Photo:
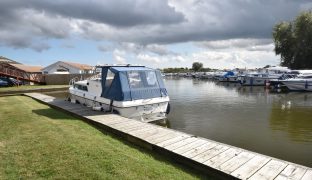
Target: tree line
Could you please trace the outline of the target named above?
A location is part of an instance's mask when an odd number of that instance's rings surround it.
[[[165,73],[179,73],[196,72],[208,72],[214,70],[209,68],[204,68],[202,63],[198,62],[194,62],[192,65],[192,68],[183,67],[175,68],[164,68],[163,71]]]

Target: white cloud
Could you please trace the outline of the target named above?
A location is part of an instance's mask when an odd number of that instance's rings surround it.
[[[121,51],[117,49],[115,49],[113,53],[113,57],[117,64],[127,64],[127,62],[125,58],[125,54],[126,55],[124,51]]]
[[[156,64],[161,63],[166,61],[166,60],[160,57],[155,56],[151,56],[147,54],[138,54],[137,56],[138,60],[144,61],[150,63]]]
[[[233,39],[223,40],[209,41],[195,42],[194,44],[199,47],[207,49],[217,50],[222,49],[238,49],[263,50],[268,50],[268,48],[272,50],[274,50],[271,48],[273,44],[272,39],[252,39],[248,38],[246,39]]]
[[[266,65],[278,65],[279,63],[278,57],[272,52],[264,51],[255,51],[241,50],[237,51],[233,50],[230,50],[226,51],[205,51],[197,52],[192,54],[191,57],[194,61],[198,61],[203,62],[203,63],[205,67],[214,68],[225,68],[229,69],[236,68],[246,68],[244,67],[251,68],[263,67]]]

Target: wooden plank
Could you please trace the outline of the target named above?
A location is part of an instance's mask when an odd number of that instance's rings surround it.
[[[190,151],[190,150],[200,146],[208,142],[206,141],[208,140],[197,138],[197,140],[193,142],[191,142],[191,143],[178,148],[172,151],[179,154],[181,154],[185,152]]]
[[[77,113],[78,115],[82,116],[86,116],[95,115],[93,116],[100,115],[104,115],[104,113],[98,112],[97,111],[95,112],[91,110],[89,111],[85,111]]]
[[[83,106],[75,104],[71,104],[64,102],[49,102],[51,103],[47,103],[49,104],[57,106],[61,108],[65,108],[68,107],[66,108],[75,107],[83,107]]]
[[[202,163],[219,154],[225,151],[231,147],[227,146],[226,146],[222,144],[220,144],[216,146],[192,158],[194,160],[198,162]]]
[[[229,174],[240,167],[241,166],[254,157],[257,154],[246,151],[243,151],[236,156],[229,160],[217,167],[217,169],[219,169]]]
[[[95,112],[89,109],[82,109],[79,111],[74,113],[80,115],[85,114],[89,114],[87,113],[91,114],[89,113],[95,113]]]
[[[111,126],[113,128],[122,132],[126,132],[127,133],[134,130],[135,128],[135,130],[140,129],[144,129],[145,127],[144,125],[144,128],[142,125],[135,123],[133,123],[129,124],[129,123],[125,126],[121,126],[117,127]],[[125,129],[131,129],[127,131]],[[142,127],[143,128],[136,128],[138,127]]]
[[[158,127],[152,126],[146,126],[146,128],[145,129],[135,130],[128,132],[129,134],[137,137],[141,134],[143,134],[148,131],[150,131],[154,129],[158,129]]]
[[[165,131],[163,128],[156,128],[154,129],[153,129],[149,131],[145,131],[141,133],[136,134],[136,137],[138,137],[144,140],[148,137],[162,132]]]
[[[274,179],[279,180],[296,179],[301,179],[307,170],[307,169],[302,167],[291,164],[290,164]]]
[[[66,105],[75,105],[72,103],[62,101],[56,100],[55,101],[48,103],[56,106],[63,106],[66,102]]]
[[[271,158],[260,155],[256,155],[256,156],[231,173],[231,175],[240,179],[246,179],[253,175],[253,174],[261,168],[268,162],[272,159]]]
[[[152,144],[157,144],[161,142],[167,141],[167,140],[175,138],[179,136],[181,136],[181,135],[180,133],[172,132],[168,134],[167,135],[152,139],[146,140],[149,142],[154,143]]]
[[[190,150],[184,153],[181,154],[184,156],[190,158],[192,158],[210,149],[219,145],[218,143],[208,142],[200,146]]]
[[[128,121],[132,121],[134,120],[123,118],[116,118],[112,115],[101,115],[97,116],[85,116],[85,117],[94,121],[99,122],[103,124],[108,126],[114,124],[120,123],[124,123]]]
[[[255,180],[262,179],[266,179],[270,180],[275,178],[287,165],[286,163],[276,159],[272,159],[253,175],[248,179]]]
[[[78,114],[84,111],[90,111],[88,112],[92,111],[89,109],[79,107],[75,108],[74,108],[67,111],[77,114]]]
[[[180,135],[174,138],[166,140],[167,141],[163,141],[156,144],[157,145],[161,147],[164,147],[169,145],[183,140],[192,136],[184,134],[183,134]]]
[[[121,119],[112,119],[105,117],[107,116],[102,116],[102,119],[94,119],[89,116],[88,117],[90,118],[87,118],[92,120],[108,126],[110,126],[114,124],[120,123],[124,123],[128,121]]]
[[[66,110],[70,110],[79,108],[82,109],[86,109],[88,108],[78,105],[58,105],[58,107],[59,107]]]
[[[143,125],[139,122],[134,120],[132,121],[122,122],[120,123],[110,124],[110,127],[117,129],[121,129],[120,130],[123,128],[128,127],[134,125],[138,126],[136,125]]]
[[[197,140],[199,138],[195,137],[191,137],[187,138],[183,140],[179,141],[175,143],[169,144],[171,145],[164,146],[165,149],[172,151],[180,147],[184,146],[193,142]]]
[[[229,149],[219,154],[205,162],[203,163],[206,165],[211,167],[216,168],[222,164],[236,156],[240,153],[242,152],[242,150],[238,148],[229,148]]]
[[[149,126],[146,125],[144,124],[142,125],[134,125],[126,127],[121,128],[120,130],[127,133],[135,130],[143,129]]]
[[[176,132],[168,130],[167,130],[165,131],[161,131],[160,133],[156,134],[153,135],[145,138],[146,141],[150,142],[156,139],[161,138],[165,136],[170,134],[174,134]]]
[[[309,168],[303,176],[301,180],[311,180],[312,178],[312,169]]]

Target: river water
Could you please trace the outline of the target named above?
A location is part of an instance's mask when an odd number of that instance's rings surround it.
[[[238,84],[226,83],[218,83],[213,81],[184,78],[169,78],[164,79],[170,98],[171,110],[166,123],[167,127],[220,142],[292,162],[312,167],[312,93],[297,92],[291,93],[278,93],[270,92],[263,87],[242,87]],[[61,98],[65,98],[65,92],[49,94]]]
[[[171,111],[168,117],[169,128],[178,130],[217,141],[289,161],[312,167],[312,93],[297,92],[291,93],[274,93],[270,92],[263,87],[242,87],[238,84],[228,83],[220,83],[204,80],[181,78],[166,78],[165,82],[170,97]]]

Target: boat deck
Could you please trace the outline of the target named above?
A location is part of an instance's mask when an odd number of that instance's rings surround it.
[[[312,180],[312,169],[304,166],[278,159],[225,144],[181,132],[156,125],[126,118],[117,115],[104,113],[105,112],[94,111],[90,108],[79,104],[75,104],[62,100],[57,100],[53,97],[37,93],[26,93],[25,95],[48,105],[52,107],[57,108],[79,117],[98,127],[122,137],[131,142],[170,157],[179,162],[220,178],[257,179],[287,179]]]

